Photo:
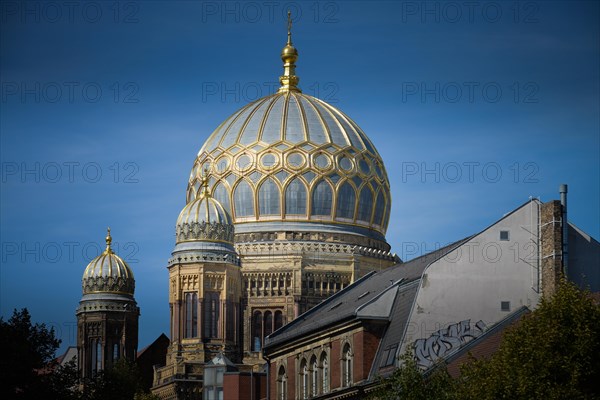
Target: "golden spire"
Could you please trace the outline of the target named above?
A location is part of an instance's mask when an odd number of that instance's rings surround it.
[[[104,252],[104,254],[108,254],[113,253],[112,249],[111,248],[112,238],[110,232],[110,227],[108,227],[107,230],[107,235],[105,239],[107,247],[106,248]]]
[[[209,186],[208,179],[208,169],[206,166],[203,171],[201,185],[202,189],[201,196],[201,198],[211,197]]]
[[[295,62],[298,57],[298,50],[292,45],[291,30],[292,24],[291,11],[288,11],[288,30],[287,35],[288,37],[286,46],[282,49],[281,58],[284,63],[284,73],[279,79],[281,86],[278,92],[285,92],[293,90],[296,91],[301,91],[297,86],[299,81],[299,77],[295,75]]]

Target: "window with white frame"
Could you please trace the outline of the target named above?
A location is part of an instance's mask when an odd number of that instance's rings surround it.
[[[342,386],[347,387],[351,385],[352,381],[352,354],[350,344],[346,343],[343,349],[342,358]]]

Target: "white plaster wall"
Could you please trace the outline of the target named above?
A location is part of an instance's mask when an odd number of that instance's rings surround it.
[[[538,202],[534,200],[514,211],[446,256],[430,265],[425,271],[412,310],[401,352],[405,351],[407,345],[418,339],[429,339],[434,334],[439,339],[427,342],[428,351],[443,355],[449,353],[479,334],[480,330],[475,328],[475,323],[481,320],[489,328],[522,306],[535,307],[539,301],[537,264],[538,250]],[[456,326],[451,330],[444,330],[441,334],[437,331],[449,326],[470,319],[470,333]],[[501,311],[501,301],[510,301],[510,311]],[[509,231],[509,241],[500,240],[501,230]],[[457,328],[463,335],[456,337]],[[421,353],[425,342],[421,341]]]

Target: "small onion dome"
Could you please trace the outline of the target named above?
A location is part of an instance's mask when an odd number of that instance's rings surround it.
[[[200,196],[186,205],[181,212],[177,220],[176,229],[176,243],[195,241],[212,242],[222,242],[233,243],[234,239],[234,230],[232,218],[220,203],[212,197],[208,188],[208,181],[206,177],[203,177],[203,189]]]
[[[110,246],[112,241],[110,233],[110,227],[106,237],[106,249],[97,257],[89,263],[84,272],[82,280],[83,294],[100,293],[113,293],[133,295],[135,287],[135,282],[132,270],[125,261],[113,252]]]

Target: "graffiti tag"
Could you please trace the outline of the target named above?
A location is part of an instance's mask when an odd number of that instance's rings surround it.
[[[469,319],[450,325],[446,328],[441,329],[434,333],[428,339],[419,339],[415,341],[414,346],[415,357],[419,366],[424,367],[429,367],[438,359],[443,357],[460,347],[468,341],[481,335],[486,328],[486,324],[481,320],[475,323],[473,330]]]

